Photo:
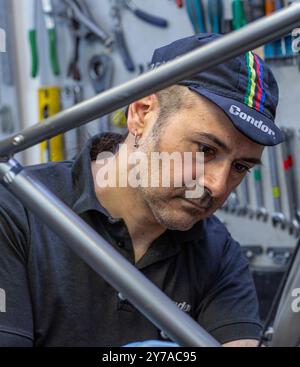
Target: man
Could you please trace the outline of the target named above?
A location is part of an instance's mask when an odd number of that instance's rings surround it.
[[[128,135],[124,137],[114,134],[97,136],[90,140],[75,160],[29,167],[29,171],[45,184],[175,302],[218,340],[227,346],[256,346],[261,331],[256,295],[246,259],[242,256],[239,244],[234,241],[224,226],[213,214],[224,202],[232,190],[237,187],[247,172],[260,161],[264,146],[279,144],[283,135],[274,122],[278,96],[277,84],[267,66],[254,53],[248,53],[169,88],[141,99],[130,105],[128,111]],[[167,336],[146,319],[126,300],[73,253],[64,242],[12,195],[1,187],[0,200],[0,288],[4,290],[6,302],[5,312],[0,312],[0,344],[22,346],[119,346],[132,342],[153,339],[166,340]],[[154,152],[204,153],[204,192],[201,198],[188,199],[185,194],[187,187],[137,187],[116,185],[103,187],[102,165],[95,160],[100,152],[113,151],[116,165],[110,164],[113,158],[108,159],[106,164],[107,172],[122,175],[129,173],[131,166],[122,159],[122,149],[117,145],[125,143],[129,154],[136,152],[144,153],[148,157]],[[155,67],[195,48],[210,42],[218,36],[205,34],[182,39],[155,51],[152,62]]]

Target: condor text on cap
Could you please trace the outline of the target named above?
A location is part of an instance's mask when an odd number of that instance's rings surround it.
[[[230,108],[230,112],[232,115],[239,116],[241,119],[250,123],[265,133],[275,136],[275,132],[266,125],[264,124],[262,120],[259,121],[257,120],[253,117],[244,112],[238,107],[234,105],[233,104]]]

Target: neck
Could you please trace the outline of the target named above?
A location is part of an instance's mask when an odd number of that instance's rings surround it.
[[[139,190],[129,187],[107,187],[103,188],[96,185],[96,178],[98,170],[96,163],[92,161],[92,171],[94,182],[95,191],[97,198],[101,204],[110,214],[113,218],[122,218],[125,222],[132,240],[133,245],[136,257],[136,260],[142,256],[153,241],[163,233],[166,229],[157,223],[150,209],[141,196]],[[119,173],[118,164],[116,164],[117,178]],[[114,168],[107,168],[109,170]]]

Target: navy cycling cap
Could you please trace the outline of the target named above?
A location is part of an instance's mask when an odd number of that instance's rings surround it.
[[[178,82],[177,84],[184,85],[193,91],[207,98],[221,108],[239,131],[257,143],[262,145],[271,146],[279,144],[284,140],[284,136],[282,132],[275,124],[276,109],[278,104],[278,85],[269,67],[259,56],[252,52],[248,52],[201,73],[193,75],[189,79]],[[205,45],[222,36],[214,34],[203,33],[181,39],[163,47],[159,48],[154,52],[151,64],[151,68],[155,68],[183,54]]]

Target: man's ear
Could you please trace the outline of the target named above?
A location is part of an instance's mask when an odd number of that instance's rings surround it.
[[[147,126],[158,109],[158,102],[156,94],[152,94],[132,103],[129,107],[127,120],[128,130],[132,133],[136,131],[138,135],[142,135]]]

